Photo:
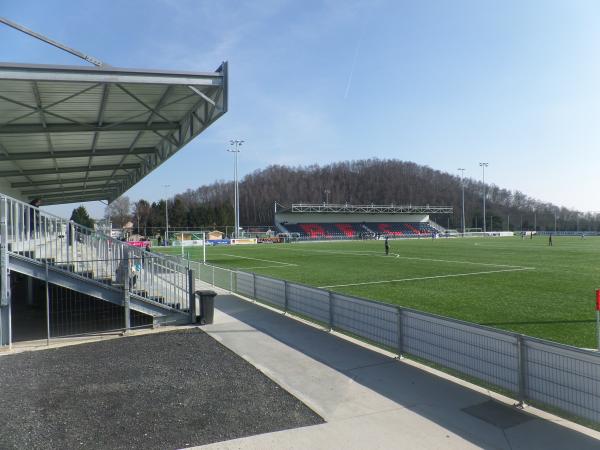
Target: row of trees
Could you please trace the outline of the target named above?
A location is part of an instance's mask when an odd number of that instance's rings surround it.
[[[410,162],[395,160],[368,159],[342,162],[321,166],[292,167],[273,165],[247,175],[240,181],[240,221],[242,225],[272,225],[274,220],[273,206],[275,201],[282,204],[301,203],[321,203],[380,204],[454,206],[454,214],[431,217],[443,226],[461,229],[461,181],[460,177]],[[518,230],[524,229],[555,230],[555,225],[560,230],[600,230],[600,218],[591,213],[582,213],[531,198],[523,193],[487,184],[486,189],[486,220],[488,228]],[[218,181],[176,195],[168,201],[169,226],[196,228],[207,226],[232,226],[234,221],[233,200],[233,182]],[[107,207],[106,215],[119,227],[130,221],[144,234],[154,234],[163,231],[165,226],[165,201],[149,202],[143,199],[131,204],[127,197],[122,197]],[[478,180],[464,179],[466,228],[483,228],[482,205],[483,184]]]

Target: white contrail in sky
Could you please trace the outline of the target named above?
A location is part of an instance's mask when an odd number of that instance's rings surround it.
[[[361,42],[362,42],[363,33],[361,33],[361,34],[356,45],[355,51],[350,73],[347,82],[346,87],[343,98],[346,99],[348,95],[351,85],[355,68],[358,54]]]

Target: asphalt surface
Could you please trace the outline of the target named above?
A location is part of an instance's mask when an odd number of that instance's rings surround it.
[[[322,423],[319,416],[244,360],[198,329],[145,335],[0,357],[0,449],[172,449],[210,443],[263,433]]]

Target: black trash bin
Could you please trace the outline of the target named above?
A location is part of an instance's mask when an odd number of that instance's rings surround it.
[[[199,290],[194,293],[199,300],[199,316],[195,319],[201,324],[212,324],[214,320],[214,300],[217,293],[211,290]]]

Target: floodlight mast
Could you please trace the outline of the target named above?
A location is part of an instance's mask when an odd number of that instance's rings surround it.
[[[486,230],[486,196],[485,175],[485,168],[490,164],[486,162],[480,162],[478,165],[482,167],[482,171],[483,193],[483,230],[485,236]]]
[[[109,65],[92,56],[86,54],[51,39],[41,34],[29,29],[6,18],[0,16],[0,22],[12,28],[22,32],[46,43],[62,50],[80,58],[98,67],[109,66]]]
[[[228,152],[234,153],[234,218],[235,226],[233,237],[237,239],[239,236],[239,229],[240,225],[239,220],[239,200],[238,177],[238,154],[240,151],[239,147],[244,143],[244,140],[230,140],[230,149],[227,149]]]
[[[171,185],[167,184],[161,186],[166,189],[165,190],[165,218],[166,222],[165,237],[164,246],[168,246],[169,225],[168,212],[168,189],[169,189]]]
[[[462,230],[463,236],[464,238],[465,230],[465,217],[464,196],[464,173],[465,169],[463,168],[458,168],[457,170],[461,172],[461,176],[462,196]]]

